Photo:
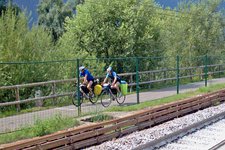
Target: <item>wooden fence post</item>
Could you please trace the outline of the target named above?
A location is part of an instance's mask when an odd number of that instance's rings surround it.
[[[57,83],[53,82],[52,87],[52,95],[55,95],[56,93],[56,84]],[[53,98],[53,105],[57,104],[57,101],[56,103],[57,99],[58,98]]]
[[[130,83],[133,83],[133,79],[131,74],[130,77]],[[130,94],[132,91],[133,86],[130,86]]]
[[[15,94],[16,92],[16,101],[20,101],[19,91],[19,87],[16,87]],[[17,112],[19,112],[21,110],[20,105],[21,104],[17,104]]]

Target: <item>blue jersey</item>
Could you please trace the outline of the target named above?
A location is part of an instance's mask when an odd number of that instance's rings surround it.
[[[107,73],[106,78],[111,78],[109,79],[114,80],[115,77],[117,77],[117,80],[120,81],[120,77],[116,74],[117,73],[113,71],[111,74]]]
[[[91,74],[86,68],[84,71],[85,72],[80,72],[80,76],[82,77],[86,77],[84,76],[87,75],[87,80],[88,82],[92,80],[94,80],[94,78]]]

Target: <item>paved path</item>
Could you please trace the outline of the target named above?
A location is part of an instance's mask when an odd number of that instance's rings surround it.
[[[57,114],[61,114],[64,116],[77,116],[77,109],[75,106],[71,105],[72,106],[68,106],[62,107],[46,110],[30,113],[23,114],[9,117],[3,118],[0,119],[0,133],[7,132],[19,129],[24,126],[30,125],[34,123],[36,119],[46,119],[51,117]],[[140,93],[140,102],[142,102],[170,96],[176,94],[176,87],[168,87],[170,88],[165,88],[148,92],[144,92]],[[180,93],[183,93],[189,91],[193,91],[199,88],[200,87],[204,86],[204,81],[200,82],[198,82],[180,86]],[[88,104],[82,105],[82,113],[93,112],[100,112],[98,111],[105,109],[101,106],[102,105],[98,103],[97,105]],[[137,98],[136,94],[130,94],[132,95],[128,95],[125,104],[133,104],[137,103]],[[219,79],[214,79],[208,82],[208,85],[221,83],[225,83],[225,78],[221,78]],[[112,105],[117,105],[115,101]]]

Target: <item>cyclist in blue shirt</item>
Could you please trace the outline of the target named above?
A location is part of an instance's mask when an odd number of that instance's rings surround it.
[[[88,70],[83,66],[81,66],[80,68],[79,66],[80,76],[83,77],[84,77],[83,82],[83,84],[86,84],[88,89],[90,92],[90,94],[93,94],[91,87],[94,81],[94,78]]]
[[[116,74],[117,73],[113,71],[112,68],[113,67],[108,67],[107,72],[107,74],[103,82],[103,84],[106,83],[107,79],[110,78],[112,82],[111,84],[111,88],[114,88],[118,90],[116,91],[120,94],[118,95],[121,95],[121,92],[119,86],[121,82],[121,78]]]

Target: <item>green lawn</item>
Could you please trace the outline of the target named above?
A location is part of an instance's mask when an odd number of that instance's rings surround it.
[[[21,130],[10,133],[2,134],[0,136],[0,144],[13,142],[16,141],[24,139],[28,139],[34,137],[41,136],[56,132],[61,130],[70,128],[79,125],[79,122],[75,119],[71,117],[63,117],[60,115],[56,115],[56,116],[50,119],[42,121],[43,120],[36,120],[35,124],[34,125],[25,127],[22,129]]]

